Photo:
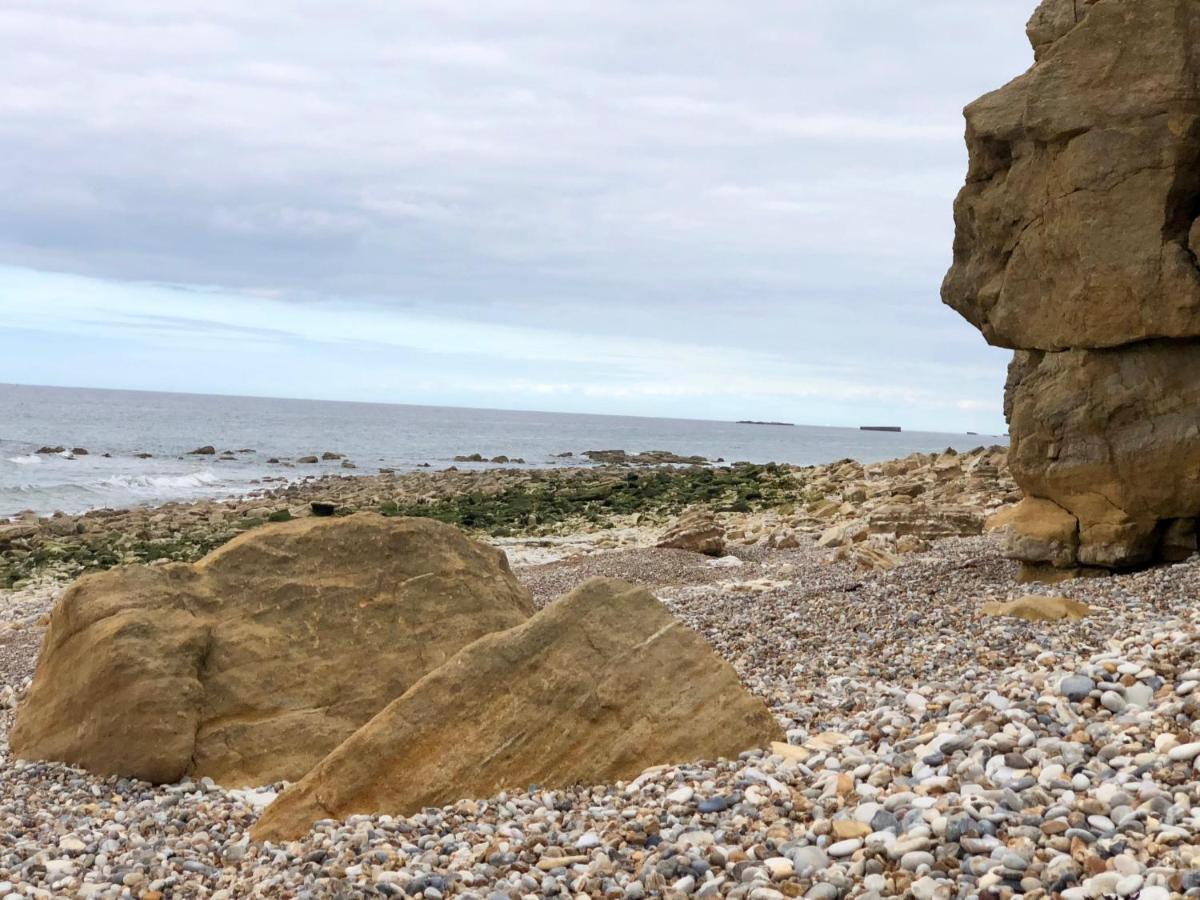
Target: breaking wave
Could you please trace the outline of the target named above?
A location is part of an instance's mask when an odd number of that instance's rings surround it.
[[[134,491],[158,492],[165,491],[176,492],[180,490],[197,489],[221,483],[221,479],[208,470],[189,474],[152,476],[148,475],[117,475],[103,480],[100,484],[105,486]]]
[[[100,507],[123,507],[175,500],[197,499],[241,492],[246,486],[243,482],[226,480],[209,471],[188,473],[151,475],[119,474],[106,477],[75,481],[30,481],[12,484],[0,484],[0,519],[29,507],[42,515],[58,509],[73,514]]]

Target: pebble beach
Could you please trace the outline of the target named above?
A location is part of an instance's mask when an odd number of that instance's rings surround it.
[[[61,385],[0,384],[0,900],[1200,900],[1200,0],[1039,0],[1022,33],[1014,3],[932,5],[773,4],[769,18],[716,4],[425,5],[368,3],[328,10],[41,0],[0,14],[12,82],[0,144],[14,164],[0,250],[0,376]],[[965,134],[967,173],[954,201],[949,271],[930,210],[950,207],[949,141]],[[966,340],[923,306],[932,294],[977,332]]]
[[[646,586],[733,665],[747,687],[766,701],[787,732],[788,744],[748,752],[742,758],[654,768],[629,782],[545,791],[534,785],[405,818],[357,816],[344,822],[322,821],[302,841],[280,845],[251,843],[248,830],[282,785],[232,792],[204,780],[164,786],[93,776],[65,765],[11,759],[4,738],[33,667],[42,618],[62,587],[51,580],[0,594],[5,630],[0,661],[0,898],[323,897],[599,897],[876,898],[1129,897],[1147,899],[1200,896],[1200,564],[1196,560],[1128,575],[1072,581],[1038,591],[1068,596],[1092,608],[1083,621],[1037,622],[983,615],[983,604],[1028,593],[994,536],[942,538],[888,570],[868,570],[832,556],[810,535],[798,535],[796,547],[735,546],[720,560],[682,551],[626,546],[514,567],[541,605],[595,574],[622,577]]]

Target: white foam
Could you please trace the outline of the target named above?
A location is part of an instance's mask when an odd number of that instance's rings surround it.
[[[0,512],[7,514],[26,507],[45,514],[57,510],[76,513],[103,506],[124,507],[178,500],[185,501],[234,493],[247,488],[242,481],[225,479],[210,471],[195,471],[181,474],[141,475],[122,474],[77,481],[54,481],[39,483],[35,480],[10,484],[0,481]],[[58,473],[58,466],[42,471]]]
[[[181,475],[141,476],[116,475],[104,480],[103,485],[141,492],[146,491],[152,492],[200,489],[220,483],[220,479],[210,471],[200,471]]]
[[[27,465],[40,464],[41,460],[39,456],[35,454],[30,454],[25,456],[13,457],[8,458],[7,461],[18,465]]]

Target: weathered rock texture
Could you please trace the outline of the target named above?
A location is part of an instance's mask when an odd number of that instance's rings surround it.
[[[1012,555],[1031,563],[1122,568],[1194,549],[1194,527],[1188,525],[1200,512],[1200,263],[1200,5],[1193,0],[1044,0],[1027,27],[1037,60],[1028,73],[966,107],[969,175],[955,207],[954,263],[943,285],[943,300],[981,329],[989,343],[1016,349],[1004,398],[1011,429],[1010,470],[1027,497],[1057,504],[1058,512],[1028,507],[1010,523]]]
[[[652,765],[727,757],[783,739],[781,729],[762,701],[746,692],[732,669],[700,637],[677,621],[647,591],[616,580],[592,579],[512,630],[480,638],[373,718],[268,808],[253,832],[257,840],[280,840],[302,836],[316,820],[360,813],[403,814],[535,783],[551,788],[631,778]]]
[[[684,512],[658,540],[657,547],[685,550],[718,557],[724,554],[726,537],[725,531],[710,509],[698,508]]]
[[[1079,621],[1091,614],[1091,610],[1087,605],[1073,599],[1056,596],[1027,595],[1010,601],[985,603],[981,607],[982,615],[1017,618],[1032,622],[1049,621]]]
[[[53,612],[31,689],[17,716],[10,743],[17,758],[62,760],[98,772],[171,783],[186,774],[208,776],[229,787],[298,779],[373,715],[474,639],[522,623],[533,612],[530,597],[512,574],[502,552],[466,539],[457,529],[431,521],[361,514],[341,519],[307,519],[259,529],[238,538],[196,564],[122,568],[82,578],[64,595]]]

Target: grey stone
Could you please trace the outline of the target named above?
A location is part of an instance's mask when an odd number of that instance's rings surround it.
[[[1065,678],[1060,682],[1059,689],[1060,693],[1068,699],[1075,702],[1085,699],[1095,687],[1095,683],[1091,678],[1081,675],[1073,675]]]

